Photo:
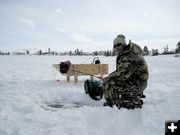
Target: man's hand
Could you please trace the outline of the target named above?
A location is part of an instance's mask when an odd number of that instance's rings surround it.
[[[109,79],[109,77],[105,77],[103,80],[103,86],[105,86]]]

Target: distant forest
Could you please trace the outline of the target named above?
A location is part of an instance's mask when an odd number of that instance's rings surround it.
[[[23,51],[19,52],[20,51],[4,52],[0,51],[0,55],[65,55],[76,56],[80,56],[85,55],[85,56],[89,55],[98,56],[114,56],[116,55],[115,51],[111,50],[96,51],[90,52],[84,52],[84,51],[77,48],[76,50],[72,51],[71,50],[66,52],[60,52],[52,51],[49,47],[47,51],[45,51],[39,50],[35,52],[31,52],[28,50]],[[163,52],[159,53],[159,51],[160,50],[156,49],[149,50],[147,46],[145,46],[142,48],[144,56],[151,55],[151,56],[162,55],[172,54],[176,54],[180,53],[180,40],[176,45],[176,47],[174,51],[170,51],[168,45],[165,45],[164,49],[163,47]]]

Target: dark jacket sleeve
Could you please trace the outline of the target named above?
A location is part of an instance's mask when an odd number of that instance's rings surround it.
[[[134,66],[134,64],[133,60],[129,59],[125,58],[127,59],[123,59],[118,65],[117,63],[117,69],[113,72],[109,74],[109,79],[114,79],[120,81],[125,81],[134,73],[136,66]]]

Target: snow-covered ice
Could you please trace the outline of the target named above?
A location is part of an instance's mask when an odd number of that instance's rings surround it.
[[[74,84],[73,80],[69,83],[65,82],[66,78],[56,71],[52,66],[52,64],[56,64],[62,61],[70,60],[73,63],[79,64],[84,63],[88,64],[92,62],[93,58],[92,56],[0,56],[0,135],[81,135],[132,135],[163,135],[165,130],[165,120],[176,120],[180,119],[180,102],[179,98],[180,92],[180,58],[172,55],[166,56],[155,56],[153,57],[149,56],[145,57],[148,64],[150,75],[147,88],[145,92],[147,98],[144,99],[144,105],[142,109],[131,110],[103,107],[104,98],[98,102],[90,99],[89,96],[84,93],[84,81],[90,77],[84,76],[80,77],[78,83]],[[100,57],[101,63],[105,63],[109,64],[109,72],[112,72],[115,68],[115,61],[116,57]],[[47,105],[56,104],[59,103],[64,103],[67,105],[63,108],[53,108]],[[76,107],[71,103],[81,104],[81,107]]]

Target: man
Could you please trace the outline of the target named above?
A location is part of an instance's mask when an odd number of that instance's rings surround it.
[[[143,56],[143,52],[141,48],[137,45],[131,42],[127,45],[125,40],[125,36],[121,34],[114,39],[113,45],[113,49],[117,52],[116,66],[116,70],[114,72],[110,73],[108,77],[104,79],[103,85],[105,101],[104,106],[111,106],[115,105],[119,108],[123,107],[128,109],[141,108],[143,103],[142,99],[141,101],[143,91],[144,91],[147,86],[147,82],[149,74],[147,65]]]

